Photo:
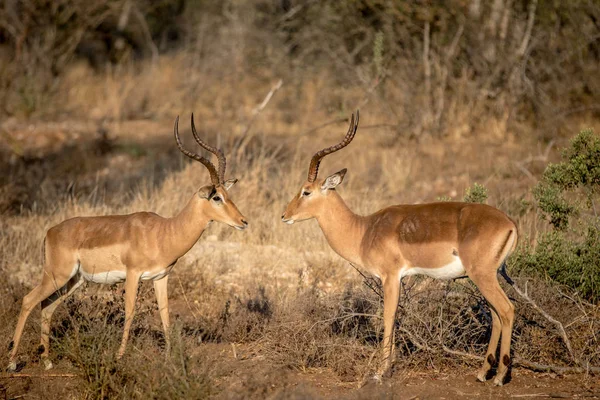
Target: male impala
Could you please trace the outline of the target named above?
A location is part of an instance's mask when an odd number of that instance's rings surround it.
[[[413,205],[397,205],[385,208],[369,216],[358,216],[350,210],[335,189],[343,180],[346,173],[344,169],[322,180],[317,180],[319,164],[324,157],[345,147],[353,140],[358,126],[359,115],[357,110],[355,121],[353,114],[348,132],[340,143],[317,152],[312,158],[307,179],[296,196],[291,200],[282,216],[282,221],[290,224],[315,217],[332,249],[351,263],[359,265],[381,278],[384,290],[384,320],[383,361],[376,378],[391,370],[394,349],[393,330],[399,295],[400,281],[405,276],[421,274],[440,279],[452,279],[466,274],[478,287],[492,308],[492,332],[484,363],[477,376],[480,381],[485,381],[487,373],[495,362],[496,350],[501,333],[502,338],[499,363],[494,383],[501,386],[510,362],[510,345],[514,316],[514,307],[498,283],[497,270],[515,247],[517,239],[517,228],[512,220],[500,211],[487,205],[455,202],[447,202]]]
[[[48,358],[50,324],[52,315],[56,308],[85,281],[106,284],[125,282],[125,327],[118,355],[119,359],[124,353],[133,316],[139,280],[152,280],[168,347],[168,332],[169,324],[167,286],[168,275],[178,259],[188,252],[197,241],[211,221],[220,221],[242,231],[249,224],[229,197],[228,190],[237,180],[225,180],[226,159],[222,151],[210,146],[201,140],[196,131],[192,114],[191,124],[193,136],[199,145],[218,157],[219,170],[207,159],[183,148],[178,131],[178,116],[175,122],[174,133],[177,146],[187,156],[201,163],[208,169],[212,184],[199,188],[180,213],[172,218],[164,218],[154,213],[144,212],[123,215],[71,218],[49,229],[44,242],[44,271],[41,284],[24,297],[11,348],[9,370],[16,370],[16,354],[26,320],[34,306],[41,303],[41,353],[46,369],[52,368],[52,364]]]

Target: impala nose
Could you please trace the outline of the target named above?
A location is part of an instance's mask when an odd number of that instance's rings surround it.
[[[240,221],[244,224],[243,225],[247,227],[248,226],[248,222],[244,219],[243,219]]]

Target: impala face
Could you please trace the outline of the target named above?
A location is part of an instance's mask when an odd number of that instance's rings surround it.
[[[298,193],[289,203],[281,218],[283,223],[292,224],[297,221],[302,221],[316,217],[321,210],[323,202],[326,201],[330,191],[334,190],[342,181],[348,169],[343,169],[328,177],[325,180],[312,182],[306,181]]]
[[[239,230],[247,229],[248,223],[229,196],[228,191],[237,181],[237,179],[231,179],[226,181],[223,185],[207,185],[198,190],[198,196],[207,202],[205,206],[205,214],[212,220],[224,223]]]

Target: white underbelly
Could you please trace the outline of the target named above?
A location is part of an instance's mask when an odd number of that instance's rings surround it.
[[[171,268],[167,268],[160,271],[152,272],[144,272],[141,276],[141,280],[157,280],[161,279],[169,273]]]
[[[447,280],[456,278],[465,275],[465,269],[459,257],[455,257],[455,260],[448,264],[441,267],[435,268],[411,267],[405,267],[400,270],[400,280],[405,276],[418,275],[425,275],[437,279]]]
[[[103,284],[112,284],[124,282],[126,277],[126,272],[118,270],[114,271],[97,272],[93,273],[89,273],[81,269],[81,274],[84,279],[91,282]]]

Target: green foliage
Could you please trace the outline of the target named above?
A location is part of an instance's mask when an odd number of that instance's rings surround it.
[[[558,229],[565,229],[569,224],[569,218],[575,216],[579,213],[581,205],[578,201],[569,199],[566,195],[570,192],[577,192],[580,188],[587,200],[586,205],[591,206],[593,199],[593,195],[597,193],[600,186],[600,138],[594,134],[592,130],[582,130],[571,142],[571,146],[563,150],[562,156],[565,161],[557,164],[549,164],[544,173],[541,180],[532,191],[544,216],[549,219],[552,225]]]
[[[540,181],[532,190],[542,215],[550,221],[554,230],[540,235],[536,248],[526,247],[521,249],[513,260],[516,268],[525,272],[541,275],[575,290],[584,298],[593,302],[600,302],[600,219],[596,215],[594,209],[594,195],[598,193],[600,182],[600,138],[590,130],[583,130],[573,138],[569,147],[563,150],[562,155],[563,161],[557,164],[549,164]],[[581,201],[582,196],[586,201]]]
[[[373,61],[375,68],[376,76],[379,77],[383,76],[383,63],[384,41],[384,35],[382,31],[378,31],[375,36],[373,48]]]
[[[543,276],[574,289],[584,298],[595,303],[600,301],[600,247],[600,218],[596,220],[580,233],[584,235],[582,240],[578,241],[571,239],[567,232],[556,230],[542,235],[535,250],[528,246],[518,252],[512,261],[518,269],[526,273]]]
[[[488,196],[487,190],[484,186],[477,183],[474,183],[472,187],[470,187],[465,190],[465,194],[463,200],[470,203],[486,203]]]

